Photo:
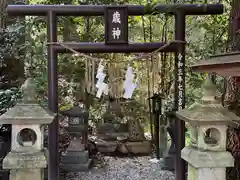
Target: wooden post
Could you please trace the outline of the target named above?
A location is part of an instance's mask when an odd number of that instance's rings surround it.
[[[5,28],[6,28],[6,9],[8,4],[7,0],[0,0],[0,29]]]

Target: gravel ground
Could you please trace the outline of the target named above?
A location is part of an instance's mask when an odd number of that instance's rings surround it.
[[[154,163],[149,161],[151,157],[122,158],[108,157],[104,156],[105,162],[105,166],[101,168],[95,168],[93,167],[89,172],[71,173],[67,175],[67,179],[70,180],[175,180],[175,177],[173,173],[169,171],[165,171],[161,170],[158,163]]]

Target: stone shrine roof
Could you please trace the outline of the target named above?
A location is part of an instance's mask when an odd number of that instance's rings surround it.
[[[240,124],[240,117],[229,111],[227,108],[223,107],[221,103],[217,100],[216,99],[216,89],[215,85],[210,81],[212,80],[207,79],[203,85],[203,90],[204,94],[203,97],[188,108],[176,112],[177,117],[182,120],[189,122],[190,124],[197,125],[217,125],[223,124],[235,127],[238,127]]]
[[[62,115],[70,117],[86,117],[87,119],[88,115],[88,111],[84,108],[79,106],[73,106],[75,107],[71,107],[71,108],[60,112]]]
[[[221,76],[240,76],[240,52],[230,52],[232,53],[218,54],[220,55],[211,56],[210,59],[203,59],[191,66],[192,70],[196,72],[214,72]]]
[[[22,86],[23,96],[19,103],[17,103],[14,107],[10,108],[7,112],[0,116],[0,124],[50,124],[53,120],[55,116],[55,114],[46,109],[45,109],[39,105],[36,101],[36,86],[35,82],[32,78],[28,78]]]

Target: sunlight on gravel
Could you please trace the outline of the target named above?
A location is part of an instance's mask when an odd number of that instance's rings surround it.
[[[161,170],[158,164],[150,162],[150,157],[125,158],[105,157],[105,159],[106,165],[102,168],[99,169],[94,167],[88,172],[72,173],[68,174],[67,179],[70,180],[175,180],[175,177],[173,173],[169,171],[165,171]]]

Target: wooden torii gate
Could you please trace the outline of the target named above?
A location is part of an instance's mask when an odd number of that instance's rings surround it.
[[[184,108],[185,104],[185,43],[176,43],[176,41],[185,41],[186,15],[202,15],[219,14],[223,13],[223,4],[160,4],[153,7],[146,7],[139,5],[126,5],[127,12],[127,16],[135,16],[151,14],[165,13],[173,15],[175,18],[175,42],[170,43],[167,47],[165,43],[134,43],[130,44],[117,42],[118,46],[113,43],[89,43],[91,42],[81,43],[77,42],[71,43],[63,43],[67,46],[81,53],[122,53],[151,52],[163,47],[160,52],[175,52],[175,76],[176,80],[175,87],[175,106],[176,110]],[[9,5],[7,8],[7,12],[9,16],[46,16],[47,18],[48,50],[48,105],[50,110],[54,112],[58,111],[58,82],[57,53],[72,53],[56,43],[57,41],[57,16],[102,16],[106,15],[106,9],[111,8],[111,6],[101,5]],[[49,153],[48,176],[48,180],[58,180],[59,174],[58,128],[59,123],[57,117],[49,127]],[[176,180],[185,180],[185,163],[181,158],[181,150],[185,145],[185,125],[183,121],[176,121],[176,131],[177,135],[176,144]],[[121,8],[121,6],[114,6],[117,8]]]

